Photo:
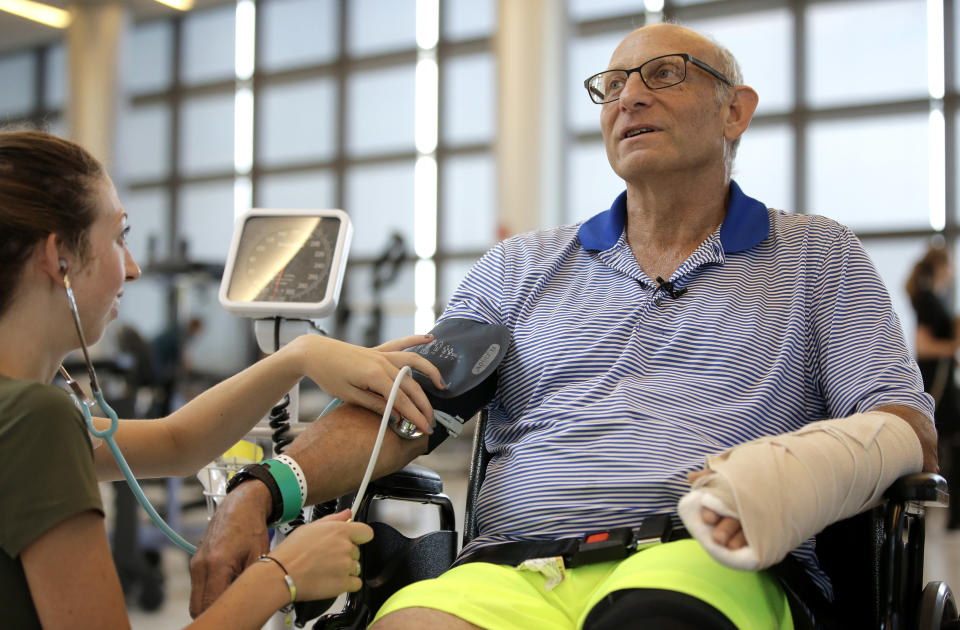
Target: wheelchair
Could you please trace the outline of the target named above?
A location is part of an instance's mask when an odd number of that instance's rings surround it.
[[[829,603],[808,578],[789,580],[775,570],[785,587],[797,630],[960,630],[957,601],[947,583],[938,580],[922,585],[925,513],[927,506],[947,507],[949,498],[946,480],[937,474],[919,473],[901,477],[885,492],[885,501],[871,510],[832,525],[816,536],[816,550],[821,566],[834,584],[834,600]],[[376,537],[361,548],[363,588],[349,596],[342,612],[322,616],[312,628],[324,630],[364,629],[387,598],[398,589],[413,582],[438,576],[454,562],[457,554],[457,535],[451,501],[443,492],[442,479],[434,472],[421,466],[412,465],[373,482],[358,510],[357,520],[366,521],[373,501],[390,499],[434,505],[440,512],[440,529],[410,540],[385,523],[370,522]],[[478,533],[474,508],[489,457],[483,438],[487,417],[485,411],[478,415],[471,460],[462,545],[466,545]]]

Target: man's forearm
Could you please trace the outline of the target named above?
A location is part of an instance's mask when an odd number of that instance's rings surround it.
[[[902,405],[889,405],[877,408],[877,411],[883,411],[899,416],[911,426],[917,435],[923,452],[923,472],[939,472],[937,452],[937,433],[933,422],[918,410]]]
[[[368,410],[350,405],[342,405],[321,418],[315,421],[284,451],[297,462],[306,476],[308,489],[307,505],[313,504],[339,497],[357,489],[361,481],[374,445],[381,418]],[[427,451],[427,436],[413,441],[400,438],[391,430],[387,429],[373,477],[375,479],[400,469],[415,458]]]

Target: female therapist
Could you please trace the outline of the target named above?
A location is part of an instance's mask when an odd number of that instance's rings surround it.
[[[78,145],[40,132],[0,132],[0,606],[4,628],[129,628],[122,589],[110,554],[97,482],[121,478],[108,448],[90,439],[80,411],[64,390],[51,384],[64,356],[81,346],[66,289],[69,281],[85,340],[94,344],[117,313],[125,282],[137,279],[141,273],[126,246],[127,217],[112,183],[100,164]],[[196,471],[242,437],[301,377],[309,377],[329,394],[381,413],[395,377],[404,364],[429,375],[439,388],[443,383],[435,367],[417,354],[398,351],[429,340],[416,335],[369,350],[318,336],[305,336],[209,390],[166,418],[152,421],[120,421],[114,437],[137,477],[185,476]],[[359,589],[357,546],[373,537],[368,525],[348,521],[349,512],[342,512],[298,529],[260,562],[253,562],[190,628],[259,628],[278,609],[296,600],[320,599]],[[397,398],[397,411],[417,424],[425,426],[433,411],[419,385],[407,377]],[[95,419],[98,431],[110,424],[104,419]]]

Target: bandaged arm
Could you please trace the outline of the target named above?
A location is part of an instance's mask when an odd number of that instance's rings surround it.
[[[679,514],[687,529],[716,560],[730,567],[743,570],[760,570],[776,564],[792,550],[830,524],[871,508],[880,501],[885,490],[900,476],[922,470],[923,455],[920,442],[912,426],[897,415],[879,410],[843,418],[814,422],[792,433],[761,438],[735,447],[719,455],[707,457],[707,469],[713,472],[696,479],[692,489],[679,503]],[[739,520],[747,543],[745,547],[733,550],[712,540],[713,526],[702,521],[702,508]]]

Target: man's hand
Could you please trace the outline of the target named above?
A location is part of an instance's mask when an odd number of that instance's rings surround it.
[[[745,547],[747,543],[739,520],[723,516],[712,510],[704,507],[701,511],[701,517],[705,523],[714,527],[712,534],[713,541],[731,550],[735,550]],[[688,478],[691,484],[697,479],[708,474],[714,474],[709,470],[701,470],[689,473]]]
[[[271,505],[269,492],[264,484],[255,479],[241,484],[225,498],[218,508],[190,562],[192,588],[190,602],[190,615],[195,618],[214,602],[227,588],[233,579],[262,554],[269,551],[269,543],[266,521]]]

